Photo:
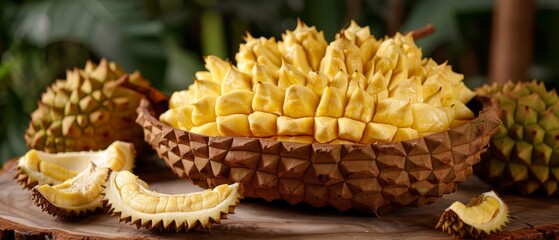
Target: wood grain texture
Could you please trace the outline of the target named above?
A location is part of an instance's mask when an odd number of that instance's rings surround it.
[[[467,202],[470,198],[492,189],[474,177],[469,177],[466,183],[460,186],[457,192],[446,196],[431,205],[418,208],[402,208],[381,218],[372,217],[355,212],[341,213],[333,208],[315,208],[305,204],[292,206],[282,201],[266,202],[262,200],[244,199],[231,216],[220,225],[214,225],[211,231],[179,233],[167,233],[135,228],[130,225],[119,223],[117,218],[101,212],[82,218],[58,219],[52,217],[34,206],[30,198],[30,192],[22,189],[12,178],[15,173],[13,169],[0,173],[0,237],[13,238],[37,238],[69,239],[73,238],[106,239],[114,238],[123,239],[149,239],[153,238],[174,239],[182,239],[186,238],[205,239],[215,238],[222,239],[268,239],[272,238],[315,239],[402,239],[452,239],[451,237],[434,229],[440,215],[451,203],[457,200]],[[534,226],[559,224],[559,198],[525,198],[513,195],[501,194],[506,203],[510,206],[512,221],[507,230],[511,231],[526,228],[528,223]],[[181,193],[201,190],[185,180],[176,178],[172,171],[157,162],[142,162],[142,167],[135,171],[148,182],[153,190],[168,193]]]

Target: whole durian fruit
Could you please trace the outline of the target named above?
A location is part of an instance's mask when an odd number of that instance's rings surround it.
[[[133,122],[137,115],[135,111],[141,99],[156,92],[144,78],[137,71],[128,76],[116,63],[102,59],[98,65],[88,61],[84,69],[75,68],[66,72],[66,79],[57,81],[47,88],[38,103],[38,108],[32,113],[30,122],[25,134],[25,139],[28,146],[34,149],[52,153],[63,152],[69,152],[105,149],[116,140],[132,142],[140,152],[144,149],[150,149],[144,144],[142,128]]]
[[[495,98],[503,112],[501,118],[503,123],[499,128],[499,132],[493,136],[490,142],[490,150],[482,156],[482,161],[475,166],[475,171],[479,177],[496,186],[515,189],[525,195],[540,193],[550,196],[559,194],[558,188],[559,176],[559,99],[555,90],[547,91],[543,83],[535,81],[528,82],[508,83],[503,85],[495,84],[482,86],[476,90],[478,94]]]
[[[207,56],[205,60],[207,71],[196,72],[194,83],[186,90],[175,92],[171,97],[168,111],[160,115],[160,120],[173,127],[190,132],[211,136],[239,136],[258,137],[276,140],[310,143],[365,143],[402,141],[427,135],[459,125],[475,117],[465,104],[476,95],[462,83],[463,75],[455,73],[446,63],[440,65],[429,59],[423,58],[421,51],[416,45],[411,34],[398,34],[392,38],[376,39],[370,32],[369,27],[361,27],[354,22],[340,33],[332,43],[327,43],[322,32],[299,21],[295,30],[284,33],[280,42],[273,38],[247,36],[235,57],[236,66],[215,56]]]

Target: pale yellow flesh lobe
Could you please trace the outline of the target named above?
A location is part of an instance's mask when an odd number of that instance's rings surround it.
[[[280,42],[273,38],[255,38],[248,34],[235,57],[237,65],[225,66],[227,62],[214,56],[206,57],[206,71],[196,74],[215,90],[198,91],[193,101],[179,101],[174,99],[168,111],[160,116],[160,121],[183,130],[211,136],[262,137],[312,143],[356,143],[397,142],[434,134],[465,123],[476,117],[466,104],[475,94],[463,84],[463,75],[453,72],[452,67],[444,63],[439,65],[431,59],[423,57],[411,34],[397,34],[391,38],[375,39],[368,26],[362,27],[353,22],[330,43],[324,39],[323,32],[299,22],[295,30],[286,30]],[[193,112],[179,111],[179,103],[192,107]],[[191,116],[191,122],[181,123],[181,119],[189,119],[180,114]],[[324,117],[338,119],[335,127],[330,120]],[[255,117],[266,117],[261,122]],[[181,93],[173,96],[187,96]],[[369,137],[366,132],[375,135]]]
[[[107,168],[97,167],[92,163],[90,163],[89,167],[82,171],[77,176],[57,185],[52,186],[46,184],[34,187],[45,199],[46,199],[54,205],[58,207],[65,208],[69,207],[70,209],[83,211],[88,210],[92,210],[102,206],[102,204],[99,197],[102,190],[102,186],[107,176]]]
[[[19,159],[18,164],[18,168],[21,174],[25,174],[32,181],[36,181],[38,185],[47,184],[59,184],[67,180],[76,176],[80,172],[86,169],[90,161],[100,167],[110,168],[114,170],[131,170],[134,164],[135,152],[133,145],[126,142],[116,141],[106,149],[98,151],[57,153],[56,154],[33,150],[28,151],[24,156]]]
[[[229,213],[229,208],[237,205],[241,196],[239,192],[239,184],[225,185],[218,186],[213,189],[195,193],[171,195],[150,191],[148,185],[133,174],[127,171],[115,171],[110,174],[104,193],[104,198],[114,213],[120,213],[122,219],[129,218],[132,223],[140,221],[142,224],[151,220],[152,228],[161,223],[164,229],[172,228],[179,229],[183,227],[187,230],[192,227],[198,222],[201,223],[201,227],[209,227],[210,220],[214,221],[219,221],[221,215]]]

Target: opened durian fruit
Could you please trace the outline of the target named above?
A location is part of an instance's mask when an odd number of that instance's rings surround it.
[[[243,185],[245,197],[263,198],[269,201],[282,198],[292,204],[304,202],[316,207],[330,205],[340,210],[357,209],[378,215],[400,206],[419,206],[431,203],[444,194],[453,192],[472,172],[472,167],[479,159],[500,122],[495,104],[485,97],[478,97],[463,84],[463,75],[454,72],[446,63],[440,64],[423,57],[411,34],[397,34],[393,37],[375,38],[367,27],[360,27],[354,22],[338,34],[333,42],[327,43],[322,32],[299,21],[295,30],[285,32],[280,42],[273,38],[255,37],[248,34],[235,57],[236,64],[211,56],[205,57],[206,69],[195,74],[193,83],[187,89],[173,93],[169,101],[169,109],[162,114],[155,113],[147,100],[140,103],[136,122],[143,126],[145,139],[175,173],[204,188],[237,182]]]
[[[214,56],[205,57],[207,71],[196,72],[194,83],[186,90],[175,92],[171,97],[168,111],[160,116],[161,121],[179,129],[209,136],[234,136],[259,137],[277,140],[310,143],[359,143],[396,142],[416,138],[445,130],[474,118],[474,113],[465,105],[476,95],[463,84],[463,75],[456,73],[446,64],[439,65],[431,59],[422,58],[421,50],[416,46],[411,34],[404,35],[398,34],[392,38],[376,39],[367,27],[360,27],[355,22],[336,36],[336,40],[327,45],[323,33],[299,21],[296,29],[282,34],[283,41],[276,42],[274,38],[255,38],[248,34],[236,56],[237,66]]]

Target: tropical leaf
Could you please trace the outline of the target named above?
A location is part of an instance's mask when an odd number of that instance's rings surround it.
[[[140,1],[83,0],[47,0],[28,2],[18,8],[11,25],[10,31],[16,41],[24,41],[39,47],[43,47],[56,42],[70,40],[83,45],[94,52],[98,57],[105,57],[118,62],[129,72],[140,68],[143,74],[157,86],[164,85],[161,78],[164,74],[166,63],[166,59],[162,41],[164,27],[160,22],[150,19],[143,8]]]
[[[198,55],[188,50],[181,48],[174,37],[167,33],[164,38],[164,44],[167,55],[168,65],[165,73],[167,80],[164,88],[166,89],[165,93],[169,95],[174,91],[186,89],[193,81],[193,77],[196,71],[203,69],[203,66]]]

